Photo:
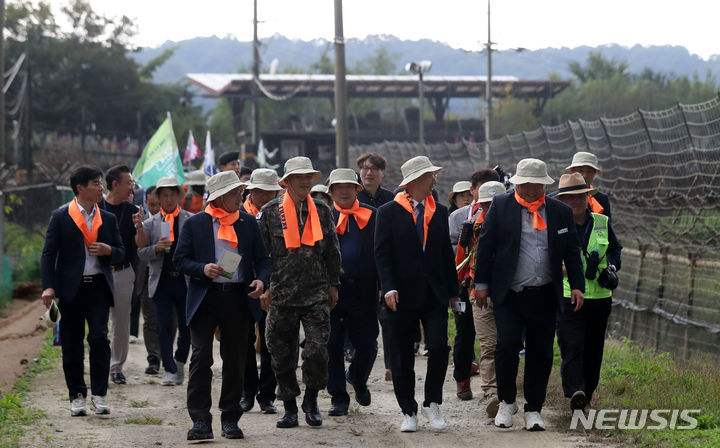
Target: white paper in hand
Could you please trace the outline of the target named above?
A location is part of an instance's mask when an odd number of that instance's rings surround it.
[[[161,226],[160,231],[161,229],[160,236],[163,237],[170,237],[170,222],[162,221],[161,222]]]
[[[227,250],[223,250],[219,258],[217,263],[224,271],[221,275],[226,278],[231,279],[236,271],[242,259],[242,255],[241,255],[236,252],[229,251]]]

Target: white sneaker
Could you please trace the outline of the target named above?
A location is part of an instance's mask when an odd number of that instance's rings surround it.
[[[102,415],[106,414],[110,414],[110,410],[109,406],[107,402],[106,396],[97,396],[93,395],[91,398],[91,402],[96,414]]]
[[[501,400],[494,422],[496,427],[505,428],[510,428],[513,424],[513,420],[512,416],[518,412],[518,407],[516,402],[509,404]]]
[[[436,431],[441,431],[445,430],[447,426],[440,412],[439,407],[437,403],[431,402],[429,407],[422,407],[421,412],[424,417],[428,418],[431,428]]]
[[[86,403],[86,399],[79,393],[77,397],[71,401],[71,416],[86,416],[87,414]]]
[[[546,428],[544,423],[539,412],[525,412],[525,429],[528,431],[545,431]]]
[[[177,370],[176,377],[176,385],[182,385],[184,381],[185,376],[184,373],[184,369],[185,363],[183,363],[176,361]]]
[[[141,341],[140,340],[137,336],[131,335],[129,337],[129,343],[132,344],[137,344]]]
[[[403,421],[400,428],[400,432],[417,432],[417,415],[415,414],[411,415],[403,414]]]
[[[182,381],[178,383],[178,373],[173,373],[166,371],[165,372],[163,379],[162,379],[160,384],[164,386],[174,386],[180,384],[182,384]]]

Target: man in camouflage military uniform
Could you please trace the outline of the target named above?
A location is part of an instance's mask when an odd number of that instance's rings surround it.
[[[317,405],[317,391],[326,387],[328,375],[328,355],[327,346],[330,330],[330,311],[337,302],[341,259],[338,239],[330,209],[321,201],[313,200],[309,195],[313,180],[320,178],[320,173],[313,169],[310,159],[296,156],[286,162],[284,175],[278,183],[287,187],[287,193],[264,206],[258,216],[261,231],[274,266],[269,289],[261,298],[262,307],[268,312],[266,327],[266,339],[278,385],[277,398],[283,401],[285,414],[276,424],[280,429],[298,426],[296,398],[301,393],[295,373],[298,348],[299,326],[302,321],[305,337],[302,370],[306,390],[302,406],[308,426],[321,426],[322,418]]]

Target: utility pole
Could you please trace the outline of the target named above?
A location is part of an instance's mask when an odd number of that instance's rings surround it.
[[[0,162],[7,162],[8,159],[6,151],[5,138],[5,96],[2,87],[4,87],[4,77],[2,77],[3,82],[0,82]],[[5,0],[0,0],[0,74],[4,74],[5,70],[4,62],[5,50],[4,52],[5,44],[4,36],[5,16]],[[1,266],[1,258],[0,260],[0,268]]]
[[[485,159],[486,165],[489,165],[490,157],[490,146],[489,141],[491,137],[492,98],[492,61],[491,63],[492,48],[490,24],[490,0],[488,0],[488,28],[487,26],[488,34],[486,48],[486,60],[487,64],[486,71],[486,93],[485,91],[486,103],[485,130]]]
[[[345,44],[343,28],[342,5],[342,0],[334,0],[335,12],[335,37],[334,41],[335,73],[334,95],[335,103],[335,117],[336,123],[335,127],[337,164],[339,168],[349,168],[347,117],[347,95],[346,76],[345,53]]]
[[[425,142],[424,135],[424,87],[423,74],[422,69],[419,73],[419,144],[423,146]]]
[[[26,71],[27,69],[27,78],[26,102],[25,106],[26,116],[27,147],[26,168],[28,181],[32,182],[33,161],[32,146],[32,122],[31,118],[32,98],[32,67],[30,54],[28,53]]]
[[[253,82],[251,91],[252,99],[252,142],[257,149],[260,138],[260,132],[259,89],[257,84],[259,80],[259,64],[260,66],[259,55],[258,26],[257,11],[257,0],[254,0],[253,31],[253,63],[252,68]],[[245,157],[245,146],[241,145],[241,164],[244,165]]]

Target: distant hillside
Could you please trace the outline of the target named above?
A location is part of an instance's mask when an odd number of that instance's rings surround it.
[[[493,74],[498,75],[509,75],[524,79],[544,79],[554,73],[565,79],[572,77],[567,68],[570,61],[584,62],[591,51],[599,51],[606,57],[628,62],[630,73],[638,73],[647,67],[662,74],[691,76],[696,72],[703,81],[709,68],[715,75],[720,74],[720,55],[715,55],[707,62],[680,46],[659,46],[643,47],[639,45],[629,48],[613,44],[601,47],[551,48],[516,53],[512,51],[493,53]],[[252,46],[250,42],[241,42],[232,38],[201,37],[179,42],[168,42],[157,48],[146,48],[132,55],[141,65],[158,55],[167,48],[177,48],[175,55],[156,71],[155,78],[156,82],[175,82],[183,79],[186,72],[210,72],[215,73],[236,72],[241,68],[248,69],[251,65]],[[433,62],[432,75],[485,75],[485,55],[453,48],[443,43],[428,40],[414,41],[401,40],[392,36],[372,36],[361,40],[349,39],[346,49],[347,64],[351,68],[356,63],[371,56],[378,48],[383,47],[392,55],[397,55],[395,72],[400,73],[406,62],[426,58]],[[332,43],[322,39],[307,41],[292,40],[280,35],[262,40],[261,56],[264,70],[268,68],[273,59],[279,59],[278,72],[288,68],[306,69],[326,52],[332,60],[333,56]]]

